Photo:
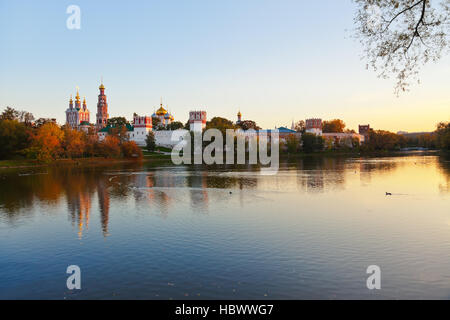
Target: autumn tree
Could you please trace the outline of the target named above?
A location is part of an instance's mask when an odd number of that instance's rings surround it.
[[[99,144],[101,155],[107,158],[119,158],[121,153],[120,142],[119,138],[117,136],[109,135]]]
[[[67,126],[64,130],[64,134],[63,147],[66,157],[70,158],[81,157],[85,152],[86,146],[86,142],[85,133],[81,131],[75,130]]]
[[[133,141],[128,141],[121,144],[121,151],[124,158],[133,159],[142,159],[143,155],[141,148]]]
[[[32,136],[31,149],[29,148],[29,154],[35,156],[39,161],[43,161],[47,162],[55,159],[59,157],[62,153],[62,144],[64,137],[64,132],[56,124],[52,123],[46,123],[37,129],[34,135]]]
[[[413,80],[418,80],[418,74],[420,67],[430,61],[438,61],[444,51],[448,51],[448,45],[450,2],[446,0],[354,0],[357,6],[355,21],[356,27],[355,34],[364,48],[364,55],[368,60],[367,66],[373,68],[381,78],[387,78],[393,75],[397,80],[395,90],[397,94],[401,91],[405,91]]]
[[[304,120],[302,120],[298,121],[295,125],[295,131],[302,133],[304,133],[306,130],[306,125]]]
[[[406,139],[402,136],[388,131],[382,130],[371,130],[369,133],[369,141],[364,143],[363,147],[364,150],[375,151],[392,151],[400,149],[402,147],[406,146]]]
[[[113,127],[108,130],[108,134],[111,136],[114,136],[118,138],[121,144],[122,143],[128,141],[129,141],[129,134],[127,126],[115,126],[117,127]]]
[[[442,123],[438,124],[436,132],[437,136],[437,142],[438,146],[440,149],[450,151],[450,122],[446,122],[448,123]]]
[[[343,121],[339,119],[333,119],[335,120],[328,121],[324,121],[323,124],[323,132],[326,133],[343,133],[346,126],[344,122],[345,121]]]

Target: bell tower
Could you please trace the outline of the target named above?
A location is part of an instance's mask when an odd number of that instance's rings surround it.
[[[105,94],[105,88],[102,80],[102,82],[99,88],[100,92],[98,96],[97,112],[96,123],[96,128],[99,130],[107,126],[107,122],[109,117],[108,112],[108,107],[107,98]]]

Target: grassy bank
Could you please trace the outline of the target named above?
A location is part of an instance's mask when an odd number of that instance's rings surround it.
[[[141,162],[158,161],[165,161],[170,160],[170,156],[162,153],[154,152],[152,153],[148,152],[144,152],[144,156],[143,159],[135,159],[113,158],[104,158],[96,157],[90,158],[68,159],[58,159],[48,163],[42,162],[35,160],[24,159],[8,160],[0,160],[0,169],[15,168],[43,167],[47,167],[54,166],[52,167],[65,166],[73,166],[96,165],[106,165],[110,164],[131,163]]]

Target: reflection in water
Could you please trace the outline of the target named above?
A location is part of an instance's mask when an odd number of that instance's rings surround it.
[[[446,193],[450,192],[450,154],[447,153],[439,158],[439,166],[441,170],[441,171],[445,178],[445,182],[439,185],[441,192]]]
[[[38,168],[0,171],[0,240],[4,249],[0,256],[0,268],[4,270],[0,284],[20,297],[37,297],[26,291],[26,279],[35,278],[34,271],[17,269],[22,260],[39,261],[38,254],[47,263],[55,257],[65,257],[66,252],[74,253],[89,268],[106,267],[105,278],[121,274],[123,298],[184,298],[189,288],[195,288],[194,296],[202,298],[289,298],[329,298],[341,293],[344,298],[364,295],[346,275],[355,273],[370,259],[380,260],[396,278],[392,281],[399,285],[415,284],[402,296],[413,297],[431,282],[438,282],[440,287],[434,296],[441,297],[443,291],[450,293],[450,275],[441,275],[439,267],[450,267],[446,253],[450,248],[448,202],[450,179],[450,158],[443,156],[411,156],[392,158],[371,158],[317,157],[291,158],[281,163],[278,174],[271,176],[260,175],[260,167],[246,165],[233,167],[175,166],[170,165],[158,167],[146,163],[142,164],[57,168]],[[59,283],[47,284],[42,287],[43,297],[59,298]],[[102,297],[110,288],[100,287],[83,297],[91,298]],[[387,288],[381,297],[397,297],[395,288]],[[52,261],[55,265],[72,261],[68,259]],[[148,287],[154,288],[153,296],[148,295]],[[393,197],[385,197],[386,191],[393,192]],[[415,273],[421,267],[424,271],[419,276]],[[145,278],[150,272],[155,278]],[[397,273],[410,272],[406,276]],[[67,225],[71,232],[64,231]],[[47,264],[42,269],[51,269]]]
[[[0,213],[6,216],[8,221],[12,223],[19,216],[31,213],[25,209],[34,205],[34,199],[48,203],[57,203],[66,195],[68,211],[72,224],[77,226],[80,238],[84,228],[88,228],[93,198],[96,193],[98,200],[98,208],[103,236],[107,236],[111,198],[120,199],[132,195],[137,203],[144,201],[160,209],[162,216],[166,216],[171,205],[177,201],[173,193],[166,192],[172,188],[189,188],[190,207],[203,211],[208,211],[210,199],[208,194],[210,189],[266,190],[270,191],[296,189],[303,192],[314,193],[337,189],[345,189],[348,176],[357,175],[363,185],[370,184],[373,174],[378,177],[390,173],[397,168],[408,164],[403,157],[394,162],[391,158],[358,159],[340,158],[307,157],[298,159],[291,159],[281,163],[279,173],[273,176],[260,176],[258,166],[241,166],[234,168],[224,167],[206,168],[201,166],[183,167],[160,167],[155,169],[136,164],[111,167],[66,168],[32,169],[28,171],[15,171],[3,172],[0,178],[3,182],[0,186],[0,205],[2,209]],[[450,162],[449,157],[431,157],[436,160],[446,182],[438,186],[442,192],[449,192]],[[423,159],[413,161],[414,165],[423,164]],[[241,201],[244,201],[245,193],[240,193]]]

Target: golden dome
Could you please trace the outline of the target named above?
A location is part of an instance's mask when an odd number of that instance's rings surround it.
[[[168,112],[161,106],[156,112],[156,114],[159,116],[164,115]]]
[[[100,89],[105,89],[104,85],[102,84],[104,83],[102,83],[99,88]]]
[[[237,115],[240,117],[241,116],[242,116],[241,112],[239,111]]]

